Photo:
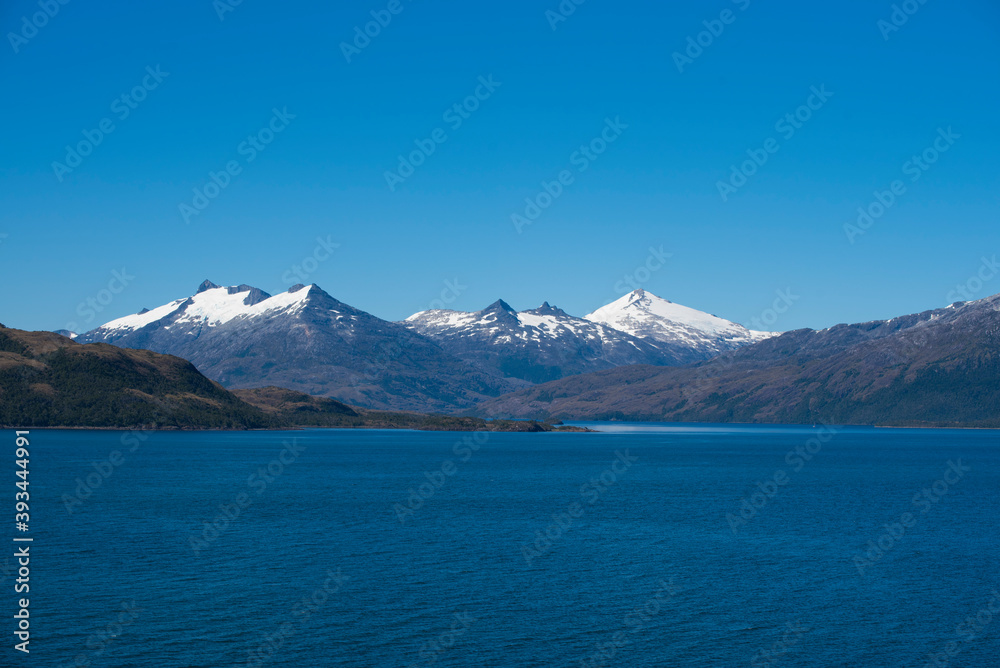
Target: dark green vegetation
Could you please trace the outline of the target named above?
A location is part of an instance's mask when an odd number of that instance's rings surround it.
[[[139,350],[128,350],[105,344],[80,345],[56,333],[23,331],[1,328],[0,333],[0,424],[19,427],[127,427],[247,429],[269,427],[273,421],[259,409],[245,403],[199,373],[191,363],[176,357]]]
[[[838,424],[905,426],[1000,427],[1000,296],[914,315],[855,325],[841,325],[822,331],[796,330],[696,365],[671,368],[641,366],[625,367],[562,379],[486,401],[477,412],[481,415],[525,418],[747,423]]]
[[[458,431],[514,431],[537,432],[558,430],[551,425],[530,421],[497,420],[375,411],[353,408],[340,402],[273,387],[241,391],[235,395],[199,373],[191,363],[180,358],[141,350],[125,349],[102,343],[82,345],[56,333],[18,331],[0,326],[0,425],[21,428],[62,427],[176,429],[244,429],[309,427],[401,428]]]

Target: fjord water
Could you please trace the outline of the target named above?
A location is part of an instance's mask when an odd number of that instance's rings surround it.
[[[3,665],[80,666],[923,666],[949,647],[958,654],[932,665],[996,666],[1000,652],[1000,528],[1000,433],[991,431],[842,429],[833,434],[809,427],[615,426],[615,431],[595,434],[472,434],[393,431],[193,432],[32,431],[31,656],[16,654],[9,617]],[[94,489],[77,488],[117,449],[124,460]],[[243,493],[250,502],[233,520],[222,520],[221,504],[231,509]],[[9,611],[14,574],[4,570]]]

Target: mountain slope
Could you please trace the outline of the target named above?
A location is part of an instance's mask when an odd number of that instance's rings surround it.
[[[688,351],[640,339],[602,324],[571,316],[547,303],[536,309],[518,312],[501,300],[478,312],[463,312],[448,310],[431,310],[415,314],[402,323],[414,331],[435,341],[450,353],[481,368],[491,368],[503,375],[533,383],[548,381],[570,375],[625,365],[644,364],[680,364],[692,361]]]
[[[402,410],[445,411],[470,407],[478,401],[518,386],[473,368],[443,351],[437,344],[396,323],[387,322],[337,300],[316,286],[296,286],[275,297],[250,286],[220,287],[206,280],[194,296],[110,322],[77,338],[81,342],[105,342],[128,348],[143,348],[188,358],[202,373],[230,388],[248,388],[275,385],[319,396],[333,397],[354,405]]]
[[[244,403],[202,375],[187,360],[140,350],[125,350],[102,344],[83,346],[55,333],[22,331],[0,327],[0,424],[23,428],[55,426],[93,427],[167,427],[245,429],[271,426],[272,421],[260,410]]]
[[[705,359],[774,336],[769,332],[756,332],[730,321],[668,301],[642,289],[639,289],[585,316],[587,320],[606,325],[638,337],[656,341],[665,344],[687,348],[690,352],[689,361]]]
[[[479,414],[512,417],[726,422],[870,424],[895,425],[1000,426],[1000,295],[978,301],[955,304],[947,308],[881,321],[835,327],[820,331],[798,329],[696,365],[679,368],[629,367],[568,378],[507,395],[481,405]]]
[[[82,345],[56,333],[13,330],[0,326],[0,426],[14,428],[72,427],[150,429],[233,429],[311,427],[402,428],[427,430],[532,432],[574,430],[531,421],[485,421],[479,418],[372,411],[352,407],[328,398],[321,398],[273,387],[230,392],[204,377],[187,360],[143,350],[124,349],[100,343]]]

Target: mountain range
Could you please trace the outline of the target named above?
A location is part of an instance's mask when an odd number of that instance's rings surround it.
[[[203,374],[229,388],[277,386],[373,409],[452,412],[467,411],[485,400],[539,383],[583,373],[631,365],[684,365],[769,336],[699,311],[676,305],[640,289],[582,319],[545,303],[537,309],[518,312],[501,300],[478,312],[435,310],[418,313],[400,323],[388,322],[337,300],[315,285],[297,285],[275,297],[248,285],[223,287],[206,280],[194,295],[112,321],[74,338],[79,343],[99,342],[179,356],[191,361]]]
[[[252,406],[277,395],[269,386],[352,404],[362,410],[435,412],[495,419],[564,419],[971,426],[1000,426],[1000,295],[888,320],[782,333],[757,332],[637,289],[580,319],[546,303],[520,313],[501,300],[479,311],[434,310],[417,313],[402,322],[388,322],[337,300],[315,285],[294,287],[274,297],[248,285],[224,287],[205,281],[194,295],[105,324],[74,339],[80,343],[98,342],[171,354],[190,360],[199,371],[229,389],[261,390],[246,397]],[[311,399],[300,399],[295,410],[316,410]]]
[[[203,374],[229,388],[250,388],[274,385],[318,396],[333,397],[350,404],[373,408],[446,412],[471,405],[519,386],[465,364],[442,350],[437,344],[402,325],[382,320],[333,298],[317,286],[295,286],[275,297],[247,285],[222,287],[205,280],[193,296],[108,323],[74,339],[80,343],[103,342],[127,348],[142,348],[189,359]]]
[[[654,339],[633,335],[604,323],[570,315],[546,302],[536,309],[517,312],[500,299],[485,309],[474,313],[446,310],[423,311],[410,317],[403,324],[440,344],[446,350],[467,362],[492,369],[506,377],[537,383],[586,372],[633,364],[681,365],[708,357],[700,339],[695,343],[665,336]],[[677,322],[676,328],[694,329]]]
[[[399,412],[374,411],[346,405],[333,399],[315,397],[282,388],[270,387],[230,392],[203,376],[186,360],[145,350],[129,350],[101,343],[81,345],[58,333],[21,331],[0,326],[0,426],[18,428],[72,427],[145,430],[160,429],[284,429],[295,427],[400,428],[425,430],[542,432],[547,431],[587,431],[578,427],[556,426],[533,421],[485,420],[479,418]]]
[[[633,366],[574,376],[519,391],[482,403],[477,410],[479,415],[521,418],[762,423],[849,424],[998,427],[1000,418],[1000,295],[976,301],[955,303],[946,308],[885,320],[814,330],[791,331],[690,366],[675,368]]]

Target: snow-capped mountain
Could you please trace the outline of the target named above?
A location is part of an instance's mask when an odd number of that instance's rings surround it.
[[[643,289],[639,289],[583,317],[587,320],[606,325],[637,337],[670,345],[685,347],[703,359],[775,336],[776,333],[754,331],[736,323],[661,298]]]
[[[675,366],[696,362],[769,336],[716,317],[674,304],[639,290],[580,319],[546,303],[535,309],[518,312],[501,300],[478,312],[434,310],[417,313],[401,323],[387,322],[335,299],[315,285],[298,285],[274,296],[248,285],[222,287],[205,280],[194,295],[112,321],[75,339],[81,343],[103,342],[127,348],[147,349],[188,359],[206,376],[232,389],[274,385],[371,408],[453,412],[466,410],[485,399],[535,383],[627,365]]]
[[[77,338],[79,343],[104,342],[128,348],[143,348],[186,358],[208,377],[228,387],[241,388],[275,385],[321,396],[330,396],[359,406],[413,410],[456,410],[520,385],[471,367],[442,350],[438,345],[403,326],[383,320],[334,299],[316,285],[293,287],[275,297],[249,285],[222,287],[205,280],[195,295],[107,323]]]
[[[790,424],[999,427],[1000,416],[1000,294],[995,296],[886,320],[837,325],[823,330],[797,329],[694,366],[679,368],[631,367],[574,377],[523,390],[478,405],[475,412],[485,417],[578,420],[624,419],[672,422],[718,422]]]
[[[293,315],[305,306],[309,293],[315,286],[296,286],[276,297],[247,285],[221,287],[207,280],[199,286],[194,296],[176,300],[154,309],[144,309],[137,314],[113,320],[86,334],[87,340],[114,343],[143,331],[147,335],[153,335],[155,330],[147,328],[156,324],[165,331],[181,331],[196,338],[204,331],[208,332],[232,322],[262,317],[273,317],[280,314]]]
[[[500,300],[480,311],[429,310],[414,314],[402,323],[416,332],[437,342],[447,351],[482,368],[496,369],[505,376],[533,382],[543,382],[574,374],[633,364],[672,365],[694,361],[685,350],[636,337],[603,324],[572,316],[546,302],[536,309],[518,312]]]

